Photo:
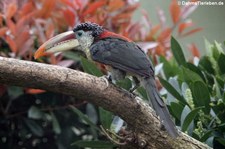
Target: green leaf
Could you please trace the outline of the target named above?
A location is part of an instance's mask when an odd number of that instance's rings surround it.
[[[193,64],[188,62],[187,64],[187,68],[199,75],[202,79],[203,80],[205,81],[204,75],[203,74],[199,68]]]
[[[69,59],[76,61],[80,61],[80,59],[81,59],[79,54],[76,52],[69,51],[65,51],[64,53],[63,51],[63,56]]]
[[[171,49],[174,56],[174,57],[179,65],[181,65],[185,66],[186,65],[186,61],[181,47],[177,41],[173,36],[171,39]]]
[[[205,107],[204,110],[207,114],[208,113],[210,112],[210,105],[209,107],[210,100],[210,96],[207,86],[205,85],[206,84],[200,81],[197,81],[195,82],[192,84],[191,84],[190,88],[192,92],[194,102],[197,107],[203,106]]]
[[[170,103],[170,108],[174,116],[180,121],[181,116],[183,108],[185,107],[183,106],[179,103],[173,102]]]
[[[7,88],[8,94],[11,96],[9,97],[16,98],[19,96],[24,94],[23,88],[15,86],[8,86]]]
[[[204,56],[200,59],[199,63],[199,67],[206,70],[208,73],[212,74],[216,73],[214,71],[214,67],[213,69],[212,65],[211,61],[210,61],[208,56]]]
[[[97,130],[101,130],[87,117],[88,116],[84,114],[79,110],[73,106],[70,106],[70,109],[80,117],[80,119],[84,120],[85,122],[93,128]]]
[[[138,87],[140,88],[137,88],[138,93],[146,100],[148,100],[148,96],[146,90],[142,87]]]
[[[204,134],[200,139],[201,142],[205,142],[208,138],[212,136],[212,132],[214,131],[210,130],[207,130]]]
[[[113,113],[112,115],[112,113],[108,111],[103,109],[104,108],[99,107],[99,111],[100,121],[104,128],[109,129],[112,122]]]
[[[218,59],[218,65],[221,73],[224,74],[225,74],[225,55],[221,53]]]
[[[60,134],[61,132],[61,128],[57,119],[54,113],[52,112],[51,111],[52,123],[53,127],[53,131],[57,134]]]
[[[225,147],[225,139],[221,138],[217,138],[215,139]]]
[[[28,117],[30,118],[37,119],[41,119],[44,115],[44,114],[40,109],[35,106],[31,106],[28,111]]]
[[[182,67],[182,72],[179,77],[182,79],[180,80],[185,80],[185,82],[189,84],[189,85],[194,82],[196,81],[200,81],[203,82],[202,78],[196,73],[189,69],[184,67]]]
[[[24,119],[24,122],[25,124],[30,130],[33,134],[39,137],[42,137],[44,133],[44,132],[42,128],[38,123],[33,120],[29,119]]]
[[[172,59],[171,58],[169,62],[164,58],[166,57],[161,56],[160,58],[160,62],[163,63],[163,71],[165,75],[165,76],[168,80],[169,78],[174,76],[178,74],[176,73],[179,72],[179,68],[177,64],[173,58]]]
[[[171,93],[175,98],[185,105],[187,104],[185,100],[175,88],[168,82],[162,78],[160,77],[158,77],[163,86],[165,87],[167,91]]]
[[[130,79],[129,78],[125,78],[125,79],[117,81],[116,84],[117,85],[120,87],[125,88],[123,89],[130,90],[128,89],[132,88],[132,83]]]
[[[204,39],[206,49],[207,55],[212,56],[213,55],[212,50],[213,45],[206,39]]]
[[[186,131],[191,123],[194,119],[198,113],[201,108],[202,110],[202,107],[199,107],[193,110],[189,113],[188,114],[185,118],[182,126],[182,131]]]
[[[74,145],[75,145],[79,147],[83,147],[96,148],[96,149],[98,148],[102,149],[109,148],[107,149],[111,148],[116,147],[116,145],[111,143],[112,142],[104,141],[86,141],[81,140],[77,141],[71,144]]]
[[[81,57],[81,61],[84,71],[88,73],[99,77],[103,75],[103,74],[97,67],[94,63],[90,61],[85,58]]]

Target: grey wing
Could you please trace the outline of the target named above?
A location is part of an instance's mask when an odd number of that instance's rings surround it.
[[[151,62],[145,53],[135,44],[131,42],[128,42],[124,40],[116,38],[110,38],[112,37],[108,38],[105,38],[98,41],[93,44],[90,48],[91,55],[93,60],[113,67],[132,74],[136,74],[141,76],[143,77],[147,77],[154,76],[154,70]]]

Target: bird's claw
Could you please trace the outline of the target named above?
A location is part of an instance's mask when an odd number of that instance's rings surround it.
[[[104,75],[100,77],[100,78],[104,80],[106,84],[106,88],[104,89],[108,88],[109,84],[110,81],[111,83],[111,76]]]
[[[123,133],[119,135],[109,130],[104,128],[101,126],[100,127],[104,135],[111,141],[116,144],[122,146],[120,145],[125,145],[129,142],[133,142],[135,139],[134,134],[131,132],[124,131],[127,133]]]

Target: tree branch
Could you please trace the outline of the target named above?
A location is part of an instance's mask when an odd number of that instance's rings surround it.
[[[127,122],[130,129],[134,132],[137,139],[137,143],[133,143],[123,147],[124,148],[140,148],[140,144],[146,143],[145,149],[158,149],[167,147],[168,148],[182,148],[187,149],[191,148],[196,149],[205,149],[210,147],[196,140],[181,132],[179,137],[176,139],[171,138],[165,131],[161,129],[161,124],[159,120],[152,109],[139,98],[132,97],[129,93],[118,88],[111,84],[107,88],[107,84],[104,79],[99,78],[82,72],[63,67],[44,64],[27,61],[19,60],[10,58],[6,58],[0,57],[0,84],[13,85],[17,86],[26,87],[37,88],[60,93],[73,96],[84,99],[94,104],[102,107],[118,115]]]

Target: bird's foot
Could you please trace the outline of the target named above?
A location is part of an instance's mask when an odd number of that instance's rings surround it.
[[[123,146],[121,145],[125,145],[129,142],[134,142],[135,138],[135,137],[134,133],[124,130],[120,131],[120,134],[119,135],[109,130],[104,128],[101,125],[100,127],[103,133],[109,140],[118,145]]]
[[[107,75],[109,76],[106,75],[102,75],[104,76],[99,77],[105,81],[106,85],[105,89],[108,88],[109,84],[109,82],[112,82],[111,77],[112,76]]]

